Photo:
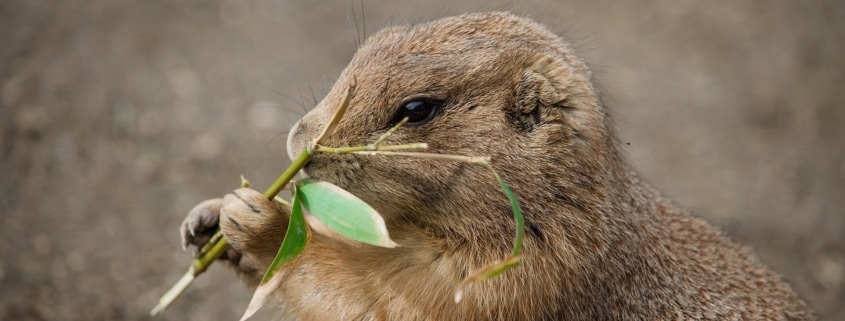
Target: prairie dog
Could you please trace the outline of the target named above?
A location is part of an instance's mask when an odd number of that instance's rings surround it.
[[[380,248],[315,233],[306,252],[276,294],[286,315],[301,320],[814,320],[813,314],[781,278],[758,261],[748,250],[728,240],[720,231],[675,205],[639,179],[618,150],[614,129],[587,67],[564,40],[533,20],[501,12],[456,15],[417,25],[389,27],[370,37],[354,56],[326,97],[294,126],[287,143],[292,158],[315,138],[342,99],[350,80],[358,85],[346,115],[325,145],[348,146],[370,144],[405,116],[411,121],[387,139],[386,143],[428,142],[428,152],[491,156],[494,168],[508,181],[522,203],[527,229],[522,265],[494,279],[470,286],[461,303],[453,302],[452,292],[466,275],[507,255],[515,230],[509,204],[486,168],[459,163],[405,158],[367,157],[318,153],[304,170],[309,176],[334,183],[368,202],[384,217],[397,248]],[[289,212],[251,189],[240,189],[222,198],[203,202],[190,212],[181,229],[185,244],[202,245],[204,236],[218,224],[232,244],[227,257],[247,283],[255,283],[273,259],[283,236]]]

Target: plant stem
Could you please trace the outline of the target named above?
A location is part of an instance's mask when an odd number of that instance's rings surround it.
[[[441,160],[463,162],[472,164],[489,165],[490,157],[473,157],[458,155],[438,154],[432,153],[410,152],[399,152],[379,150],[371,151],[363,150],[365,151],[359,151],[351,152],[354,154],[372,156],[376,155],[385,156],[398,156],[418,158],[433,160]]]
[[[324,138],[331,136],[331,135],[345,113],[351,100],[354,95],[357,84],[355,78],[352,78],[348,86],[342,102],[338,109],[334,113],[332,117],[323,130],[321,134],[316,137],[311,146],[312,150],[316,149],[316,146],[322,142]]]
[[[404,150],[427,149],[428,145],[425,143],[414,143],[410,144],[378,146],[369,145],[363,146],[341,147],[335,148],[318,145],[315,151],[318,152],[322,152],[338,154],[344,154],[368,151],[391,151]]]
[[[383,134],[372,144],[368,145],[368,147],[372,147],[368,150],[377,150],[378,146],[385,140],[393,133],[401,127],[408,122],[409,118],[405,117],[398,123]]]
[[[172,288],[161,297],[159,303],[151,310],[150,314],[154,316],[166,309],[186,290],[197,276],[205,272],[215,260],[219,258],[228,248],[228,241],[219,230],[212,237],[210,243],[206,244],[196,257],[186,273]],[[306,148],[263,194],[267,198],[272,200],[310,160],[312,156],[310,148]],[[247,184],[245,179],[242,179],[242,186]]]
[[[281,191],[302,168],[309,162],[312,157],[312,153],[310,148],[306,148],[263,194],[266,197],[271,200]]]
[[[219,230],[212,236],[211,240],[217,240],[210,247],[207,243],[198,254],[184,276],[161,297],[158,304],[149,313],[154,316],[168,308],[187,288],[197,276],[206,271],[211,264],[225,252],[228,247],[228,241]],[[312,150],[326,137],[331,135],[348,107],[355,90],[355,80],[353,79],[348,87],[341,105],[335,112],[331,120],[326,126],[323,131],[315,140],[312,145],[306,148],[263,194],[267,199],[272,200],[312,158]],[[247,187],[250,183],[242,176],[242,186]]]

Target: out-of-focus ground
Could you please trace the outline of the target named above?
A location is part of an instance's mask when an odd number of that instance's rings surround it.
[[[504,8],[536,18],[572,40],[595,69],[610,108],[614,109],[626,152],[645,178],[683,205],[727,230],[731,237],[746,244],[787,279],[823,320],[845,320],[845,37],[845,1],[530,1],[510,6],[444,1],[365,1],[363,19],[357,2],[353,18],[349,2],[263,1],[80,1],[0,0],[0,279],[0,320],[143,320],[160,295],[186,270],[191,258],[181,250],[176,228],[189,208],[204,199],[219,196],[239,186],[238,174],[245,174],[258,189],[267,186],[288,164],[284,146],[287,130],[306,108],[321,98],[354,52],[355,23],[368,34],[385,25],[425,21],[443,15],[471,10]],[[213,267],[160,320],[235,320],[244,309],[251,295],[223,265]],[[270,319],[266,310],[257,319]]]

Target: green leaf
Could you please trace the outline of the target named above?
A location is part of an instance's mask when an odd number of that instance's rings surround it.
[[[504,260],[487,266],[465,278],[456,289],[454,295],[454,299],[456,303],[461,301],[466,287],[473,283],[489,279],[495,277],[520,264],[520,255],[522,251],[524,236],[524,218],[518,201],[515,194],[503,179],[489,165],[488,167],[493,173],[499,184],[502,191],[510,201],[515,222],[516,222],[516,235],[511,256]]]
[[[514,218],[516,225],[516,237],[514,241],[514,246],[512,252],[512,256],[518,256],[521,254],[524,237],[524,219],[519,202],[518,201],[515,194],[503,179],[494,171],[494,174],[503,192],[508,198],[511,204]]]
[[[305,179],[297,181],[297,192],[301,199],[304,207],[327,227],[351,239],[377,246],[393,248],[399,246],[390,239],[388,232],[383,219],[372,207],[352,194],[335,185],[327,182]]]
[[[309,227],[303,213],[300,191],[296,190],[292,199],[291,214],[287,231],[277,254],[264,276],[261,282],[262,284],[268,282],[278,270],[295,262],[304,251],[311,236]]]
[[[455,302],[458,303],[462,300],[464,290],[469,284],[495,277],[503,273],[513,267],[517,266],[521,260],[519,256],[512,256],[507,259],[485,267],[464,279],[455,291],[454,298]]]
[[[271,295],[279,287],[281,283],[286,277],[288,271],[282,269],[297,262],[301,255],[304,251],[311,237],[311,233],[302,211],[301,196],[297,188],[294,193],[291,209],[291,214],[288,228],[277,255],[271,264],[255,292],[241,320],[242,321],[247,319],[260,309]]]

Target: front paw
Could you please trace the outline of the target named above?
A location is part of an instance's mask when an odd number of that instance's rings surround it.
[[[198,249],[205,245],[216,231],[218,226],[218,221],[220,210],[223,204],[223,198],[211,199],[202,202],[191,209],[186,217],[180,225],[180,233],[183,249],[187,249],[190,246],[194,246]]]
[[[207,244],[213,235],[217,232],[220,212],[224,202],[224,198],[217,198],[204,201],[194,207],[188,214],[180,226],[180,233],[183,249],[186,249],[191,246],[195,247],[194,253],[196,254],[201,248]],[[227,251],[222,254],[220,260],[226,260],[236,266],[240,264],[241,258],[241,254],[236,250],[230,247]]]
[[[220,229],[229,242],[231,248],[243,255],[237,265],[238,269],[249,275],[256,274],[259,278],[273,260],[285,235],[289,214],[288,207],[268,199],[257,191],[247,188],[241,188],[223,198],[220,210]]]

